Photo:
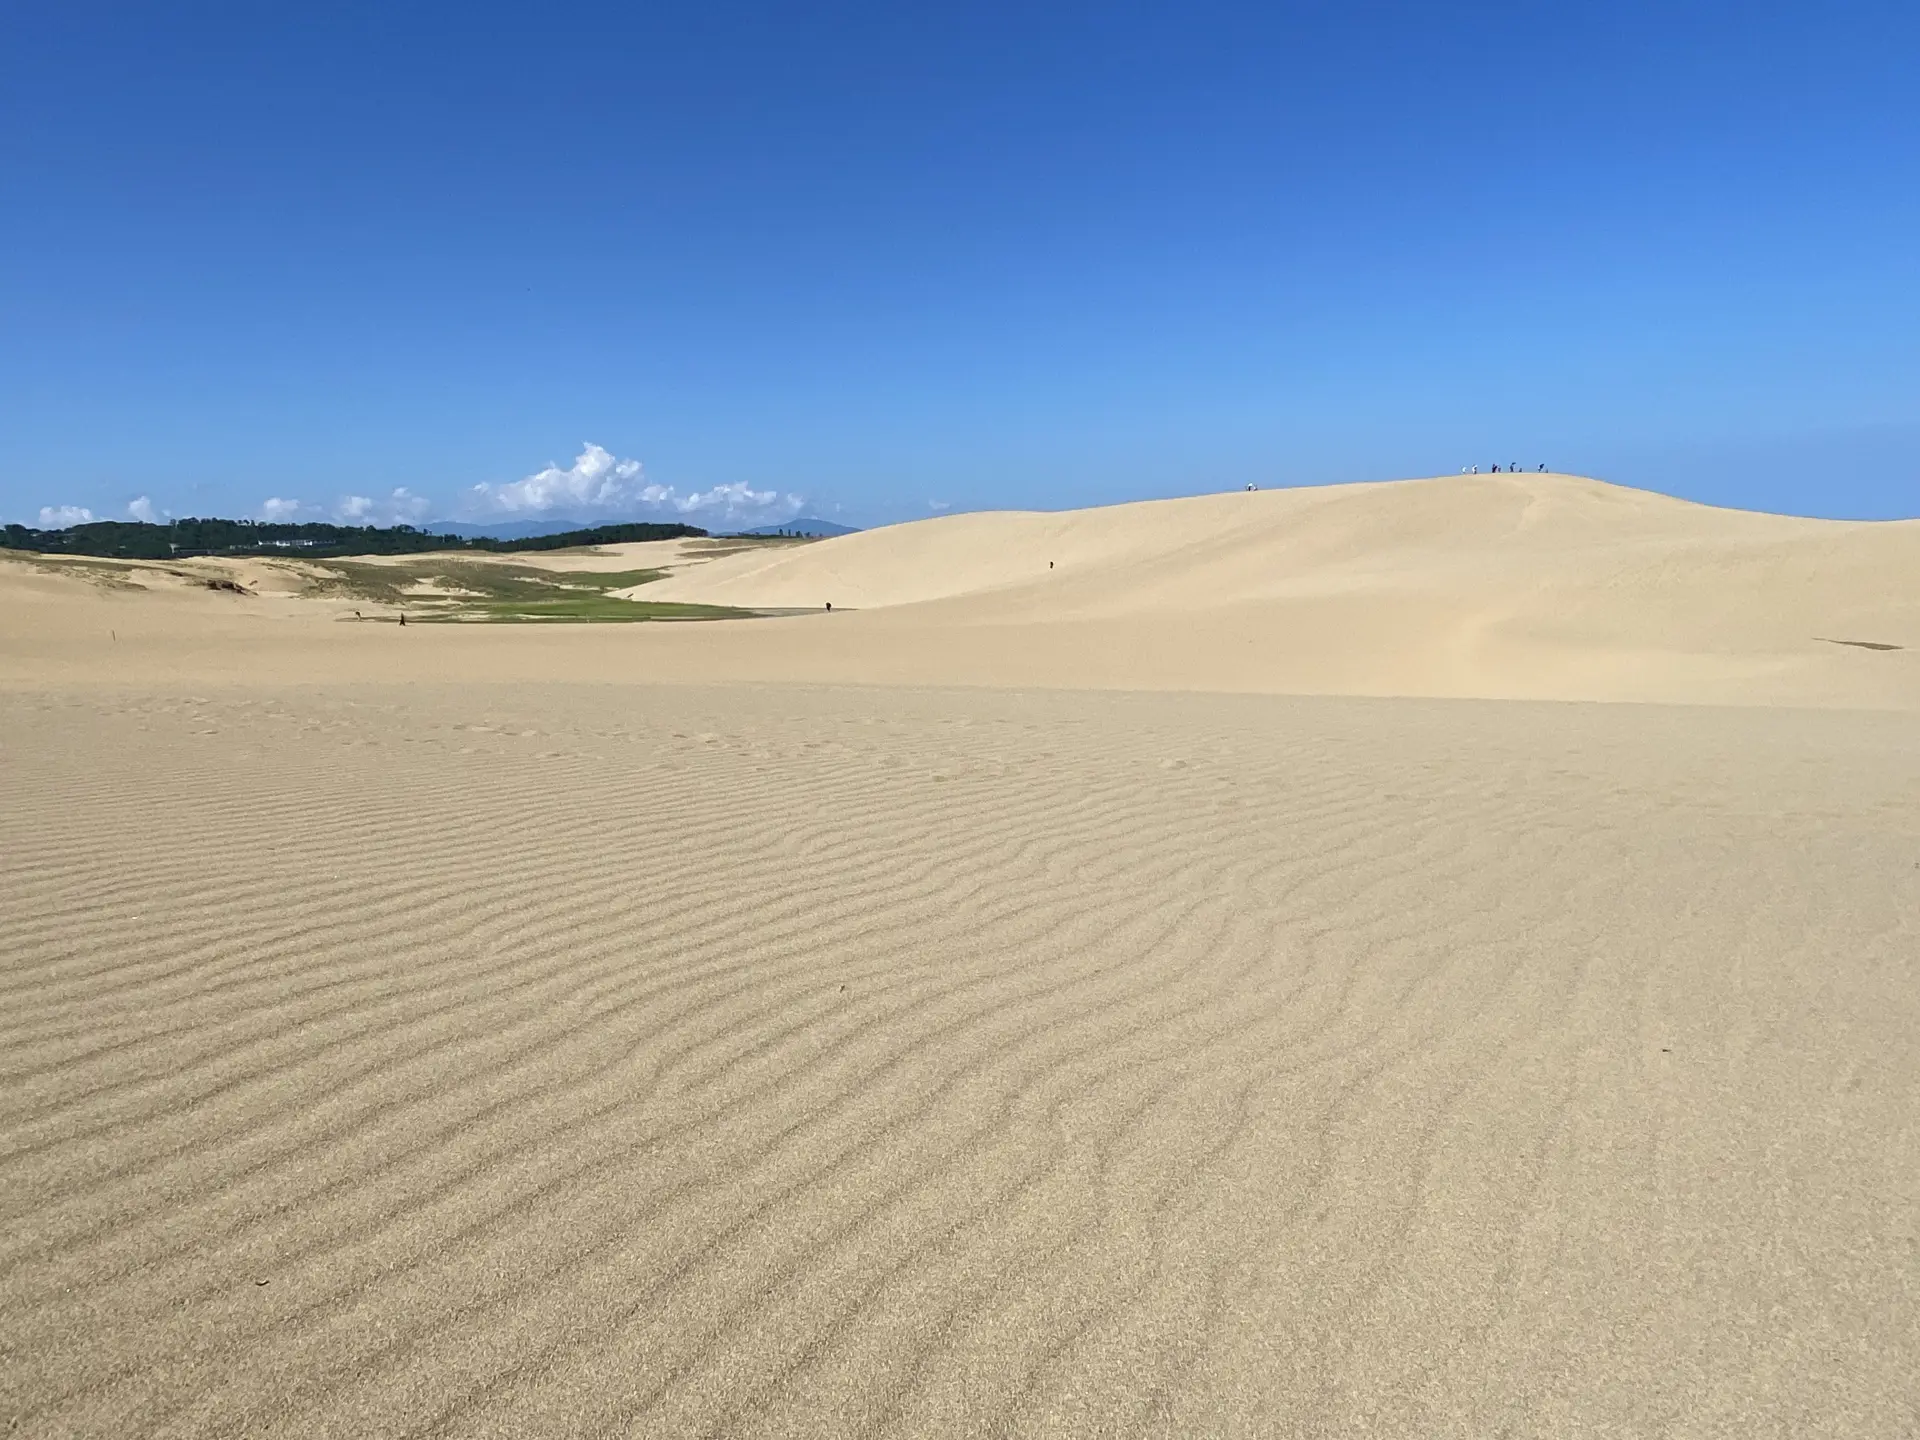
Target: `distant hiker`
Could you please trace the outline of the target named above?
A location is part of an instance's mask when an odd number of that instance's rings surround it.
[[[1245,488],[1247,492],[1254,492],[1258,487],[1253,483],[1248,483]]]
[[[1052,570],[1055,568],[1055,562],[1049,560],[1049,569]]]
[[[399,625],[403,628],[407,625],[406,615],[402,612],[399,617]]]
[[[1491,468],[1491,473],[1500,473],[1500,466],[1496,463]]]
[[[828,601],[825,606],[826,613],[831,613],[833,608],[832,603]]]
[[[1547,469],[1546,465],[1543,463],[1538,466],[1538,472],[1545,473]]]
[[[1477,464],[1471,467],[1470,473],[1477,475],[1479,473]]]

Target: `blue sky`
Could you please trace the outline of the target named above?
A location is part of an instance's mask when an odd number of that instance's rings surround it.
[[[1230,487],[1342,481],[1540,463],[1721,503],[1853,517],[1920,512],[1920,5],[1796,3],[1089,5],[113,5],[64,0],[0,20],[0,519],[144,513],[506,519],[682,516],[722,526],[814,513],[867,524],[982,506],[1060,507]]]

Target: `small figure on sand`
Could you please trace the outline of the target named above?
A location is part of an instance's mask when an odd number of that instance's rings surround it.
[[[827,613],[831,613],[833,608],[832,603],[830,602],[826,602],[825,609]]]
[[[407,625],[407,620],[404,612],[401,612],[399,616],[399,625],[403,628]]]

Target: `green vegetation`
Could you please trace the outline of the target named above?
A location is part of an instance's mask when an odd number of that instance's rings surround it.
[[[687,525],[642,523],[608,525],[516,540],[499,540],[432,533],[404,525],[390,527],[263,523],[241,520],[187,518],[162,524],[110,521],[89,522],[58,530],[35,529],[11,523],[0,530],[0,548],[51,554],[84,555],[137,559],[161,559],[223,555],[279,555],[315,559],[337,556],[439,552],[517,553],[682,538],[705,538],[707,531]]]
[[[448,593],[447,600],[498,601],[531,601],[589,594],[596,595],[657,580],[666,572],[658,570],[635,570],[615,572],[558,572],[524,566],[447,557],[394,564],[347,561],[318,562],[338,580],[322,584],[320,588],[388,604],[414,603],[433,597],[407,593],[424,586]]]
[[[313,552],[271,550],[265,554],[299,564],[288,569],[310,579],[309,593],[369,602],[383,611],[402,611],[410,623],[618,623],[746,618],[759,612],[722,606],[629,600],[612,594],[663,578],[665,570],[560,571],[469,554],[438,552],[389,561],[325,556]],[[50,572],[72,574],[110,587],[139,589],[139,577],[155,572],[150,564],[69,554],[17,551],[17,562]],[[215,567],[210,572],[164,566],[170,575],[215,588],[240,588]]]
[[[440,558],[400,564],[328,562],[324,568],[339,578],[321,588],[404,610],[410,621],[425,623],[519,623],[564,622],[609,623],[657,620],[692,620],[747,617],[754,612],[716,606],[627,600],[609,593],[658,580],[666,572],[646,569],[611,572],[558,572],[494,562]],[[429,585],[434,593],[408,593]]]

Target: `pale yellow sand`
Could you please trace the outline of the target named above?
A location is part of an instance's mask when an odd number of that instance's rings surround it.
[[[9,561],[0,577],[0,1414],[23,1435],[1910,1435],[1916,1428],[1920,1242],[1920,769],[1910,651],[1792,650],[1768,584],[1754,584],[1685,634],[1722,668],[1643,667],[1688,706],[1199,694],[1208,675],[1266,689],[1313,672],[1262,600],[1243,621],[1281,660],[1236,659],[1224,619],[1087,658],[1083,639],[1133,622],[955,617],[974,598],[729,625],[470,629],[339,624],[333,601],[97,588]],[[1887,643],[1912,643],[1915,578],[1871,570],[1852,599],[1820,555],[1907,544],[1910,527],[1815,528],[1775,569]],[[1644,567],[1542,649],[1565,689],[1633,689],[1602,661],[1656,609]],[[1356,675],[1384,687],[1423,607],[1392,617],[1383,575],[1357,585],[1379,622]],[[1503,650],[1453,678],[1524,677]]]
[[[670,568],[670,577],[629,592],[636,598],[812,610],[750,624],[424,629],[338,625],[354,603],[273,592],[235,598],[185,586],[131,592],[56,580],[0,555],[0,680],[91,684],[103,676],[167,683],[194,676],[305,681],[326,678],[777,680],[1920,708],[1920,522],[1840,523],[1717,510],[1569,476],[1487,476],[1197,497],[1076,512],[958,516],[818,542],[704,559],[697,542],[610,548],[605,556],[503,557],[507,563],[595,569]],[[294,565],[223,561],[262,592],[298,588]]]

